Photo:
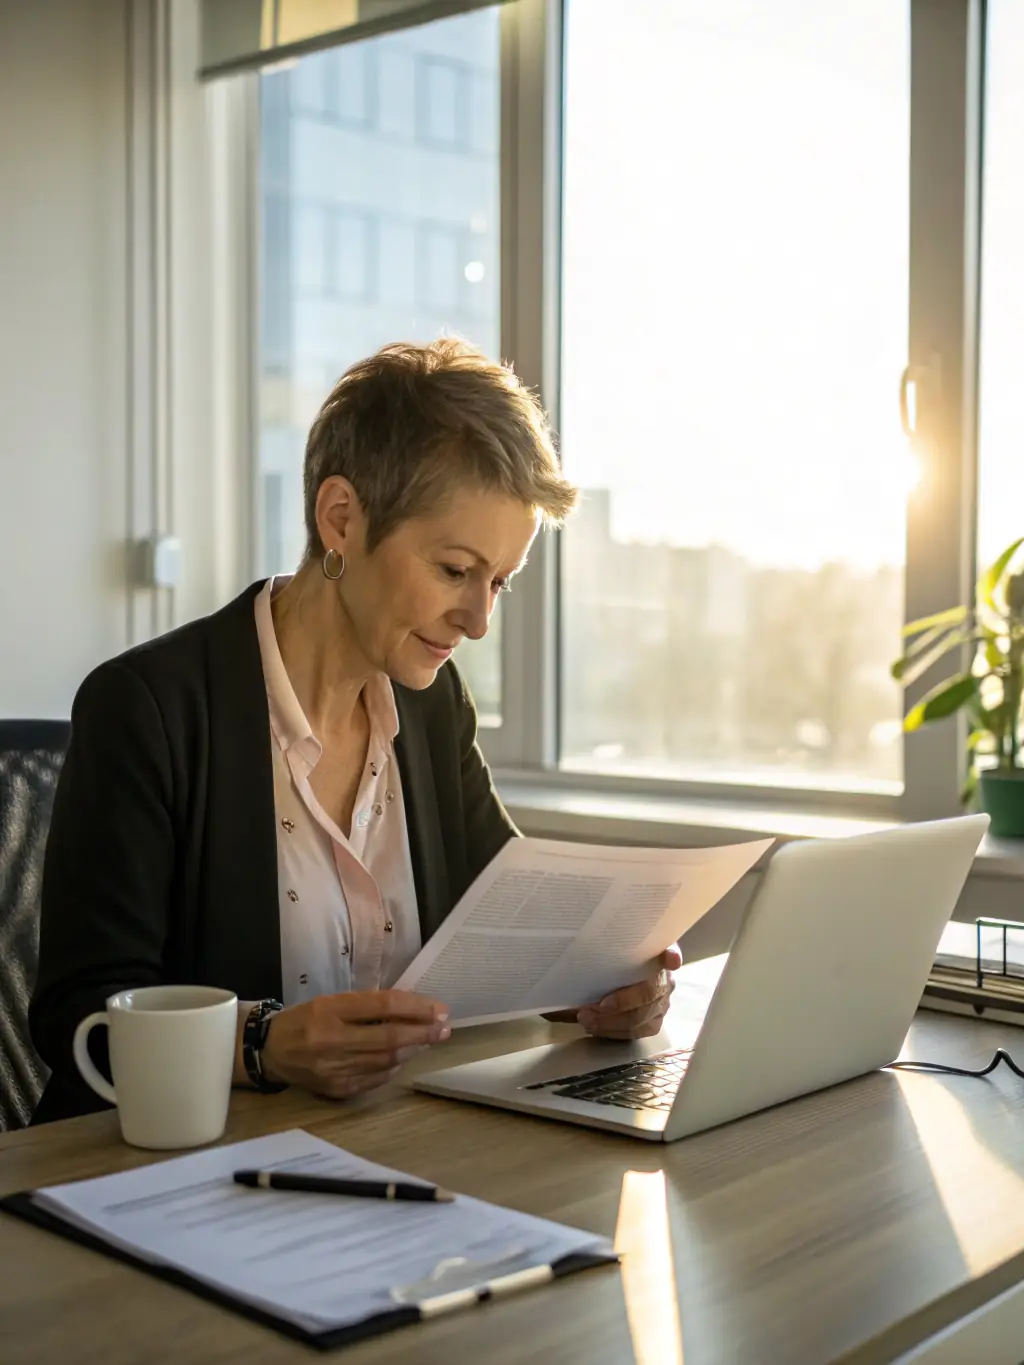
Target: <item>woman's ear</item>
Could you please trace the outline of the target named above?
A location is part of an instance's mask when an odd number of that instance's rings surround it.
[[[365,515],[357,493],[351,483],[341,475],[333,475],[325,479],[318,490],[316,504],[316,524],[322,543],[327,550],[333,549],[346,556],[365,539]]]

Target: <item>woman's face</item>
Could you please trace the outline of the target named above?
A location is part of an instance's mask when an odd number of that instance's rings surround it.
[[[370,553],[365,552],[361,509],[356,508],[337,547],[346,555],[346,569],[337,587],[366,663],[403,685],[419,690],[432,684],[438,670],[464,638],[479,639],[486,634],[497,596],[523,564],[539,525],[539,513],[515,499],[494,491],[464,490],[451,499],[439,514],[404,521]]]

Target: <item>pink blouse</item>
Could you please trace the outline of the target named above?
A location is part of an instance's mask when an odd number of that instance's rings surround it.
[[[421,938],[400,773],[392,744],[399,727],[392,686],[384,674],[373,676],[363,694],[371,728],[366,763],[357,792],[350,835],[348,839],[315,798],[309,779],[323,752],[297,700],[282,660],[273,623],[270,598],[290,580],[282,575],[269,581],[255,599],[255,617],[271,722],[281,929],[282,999],[287,1006],[323,994],[392,986],[419,950]]]

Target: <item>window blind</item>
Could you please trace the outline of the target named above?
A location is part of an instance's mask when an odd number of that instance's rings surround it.
[[[491,6],[504,0],[202,0],[200,76],[204,79],[262,67],[333,46]]]

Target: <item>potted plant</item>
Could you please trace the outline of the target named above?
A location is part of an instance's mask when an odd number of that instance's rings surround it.
[[[950,650],[974,644],[975,652],[971,668],[941,682],[907,713],[903,724],[907,733],[964,709],[971,722],[968,777],[961,794],[964,803],[977,802],[991,817],[991,834],[1006,837],[1024,837],[1024,765],[1021,752],[1024,681],[1024,571],[1010,572],[1010,565],[1024,541],[1024,536],[1012,543],[978,580],[973,608],[960,605],[910,623],[904,628],[905,654],[891,665],[892,676],[906,688]]]

